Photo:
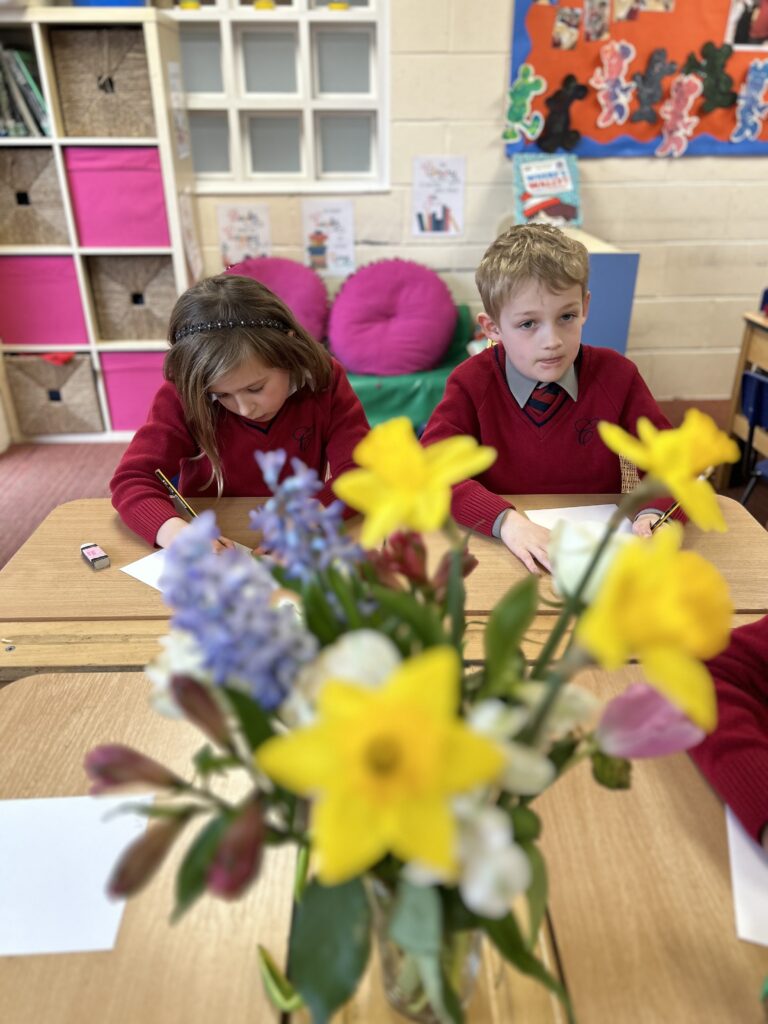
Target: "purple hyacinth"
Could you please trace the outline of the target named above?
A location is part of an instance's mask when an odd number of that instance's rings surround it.
[[[363,550],[342,532],[342,502],[336,501],[326,508],[313,496],[323,488],[316,472],[296,458],[291,459],[292,475],[280,482],[278,478],[285,465],[286,453],[281,450],[266,453],[256,452],[255,456],[265,481],[274,494],[260,508],[251,512],[251,528],[262,533],[261,545],[285,571],[288,577],[305,583],[330,566],[342,570],[363,559]]]
[[[277,707],[286,696],[300,667],[314,657],[318,648],[317,640],[302,626],[290,607],[269,607],[274,582],[268,570],[243,549],[213,553],[212,542],[220,535],[213,512],[207,511],[196,518],[177,538],[169,549],[160,583],[166,603],[173,608],[172,626],[193,633],[203,653],[205,666],[211,673],[215,683],[246,690],[267,710]]]

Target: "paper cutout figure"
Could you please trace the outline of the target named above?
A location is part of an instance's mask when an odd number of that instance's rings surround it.
[[[609,19],[610,13],[609,0],[585,0],[584,31],[584,38],[586,42],[594,42],[607,38],[609,34]]]
[[[680,74],[675,77],[671,84],[669,97],[660,107],[660,115],[664,125],[662,132],[662,141],[655,151],[656,156],[667,156],[680,157],[687,149],[689,140],[699,122],[699,117],[689,116],[691,108],[703,91],[703,82],[697,75]]]
[[[756,140],[760,136],[764,120],[768,111],[768,103],[762,102],[768,83],[768,60],[753,60],[749,66],[745,80],[739,91],[737,103],[737,125],[730,137],[731,142],[737,143]]]
[[[547,86],[546,79],[536,75],[532,65],[525,63],[520,66],[518,75],[508,92],[507,126],[503,134],[504,140],[517,141],[524,137],[530,141],[536,140],[544,125],[544,117],[538,112],[531,112],[533,97],[544,92]]]
[[[552,47],[556,49],[567,50],[575,49],[579,38],[579,29],[582,13],[580,8],[564,7],[557,10],[552,33]]]
[[[737,94],[733,90],[733,79],[725,70],[725,65],[733,52],[733,47],[726,43],[718,47],[711,42],[706,42],[701,49],[701,61],[691,52],[681,70],[684,75],[697,74],[703,82],[703,101],[701,107],[701,113],[708,113],[718,108],[726,108],[736,104]]]
[[[599,127],[607,127],[613,124],[624,124],[628,119],[630,102],[637,85],[633,82],[627,82],[625,77],[630,64],[636,53],[634,46],[626,41],[610,40],[601,46],[600,52],[602,67],[596,69],[588,83],[597,90],[597,97],[601,110],[596,122]]]
[[[645,121],[651,124],[656,124],[659,118],[654,106],[662,100],[663,92],[663,79],[676,71],[678,64],[674,61],[667,61],[667,51],[663,48],[657,48],[652,51],[648,59],[644,73],[636,73],[633,77],[636,87],[636,96],[639,106],[630,116],[630,121],[635,122]]]
[[[569,151],[574,149],[582,135],[570,126],[570,108],[573,103],[584,98],[587,94],[587,86],[579,82],[574,75],[569,74],[563,80],[560,88],[545,100],[549,113],[545,120],[544,128],[536,141],[537,146],[545,152],[555,152],[559,147]]]

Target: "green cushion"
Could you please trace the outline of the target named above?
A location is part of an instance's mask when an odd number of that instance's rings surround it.
[[[356,374],[348,374],[349,381],[360,399],[370,424],[374,426],[393,417],[405,415],[409,417],[417,430],[422,429],[443,394],[446,381],[451,371],[468,356],[467,345],[473,336],[473,318],[467,304],[457,306],[458,314],[455,331],[444,362],[432,370],[395,376],[383,376]]]

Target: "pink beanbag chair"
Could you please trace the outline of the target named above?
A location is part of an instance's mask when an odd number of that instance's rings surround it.
[[[427,370],[439,365],[450,344],[457,320],[457,310],[449,289],[434,271],[416,262],[395,259],[379,261],[364,267],[347,279],[332,305],[328,326],[329,346],[333,354],[349,372],[385,376],[392,376]]]
[[[318,342],[325,338],[328,315],[328,298],[325,284],[316,272],[310,268],[290,259],[264,256],[248,259],[227,268],[226,273],[250,277],[260,282],[272,291],[286,304],[302,327]]]

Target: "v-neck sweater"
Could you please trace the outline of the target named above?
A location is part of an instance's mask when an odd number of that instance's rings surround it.
[[[459,523],[490,536],[498,514],[513,507],[501,494],[536,494],[621,493],[621,460],[601,442],[596,425],[601,419],[617,424],[634,435],[638,418],[645,417],[661,430],[670,427],[633,362],[613,350],[583,345],[578,364],[578,400],[568,397],[555,416],[542,425],[533,424],[509,390],[502,359],[497,358],[496,348],[489,348],[460,364],[448,378],[444,395],[431,416],[421,441],[426,445],[456,435],[466,434],[497,450],[497,460],[486,472],[453,487],[452,514]],[[670,497],[658,496],[646,507],[664,511],[673,503]]]
[[[317,497],[326,506],[336,499],[330,486],[334,477],[355,467],[351,451],[370,429],[363,408],[339,362],[333,360],[332,382],[325,390],[314,392],[305,387],[291,394],[273,419],[262,425],[227,410],[217,402],[216,436],[224,480],[223,496],[268,497],[270,493],[254,456],[256,451],[286,450],[287,460],[281,478],[291,473],[290,460],[295,457],[317,472],[324,485]],[[210,461],[203,455],[187,424],[180,396],[172,382],[164,382],[153,401],[146,424],[137,431],[118,466],[110,484],[113,504],[127,526],[153,545],[162,523],[179,514],[154,472],[159,467],[170,479],[180,474],[178,489],[194,506],[195,497],[216,495]]]

